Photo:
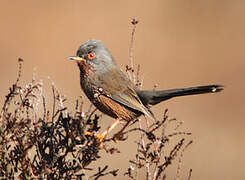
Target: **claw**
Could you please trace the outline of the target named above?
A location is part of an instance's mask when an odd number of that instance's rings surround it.
[[[95,138],[98,139],[99,142],[98,145],[100,149],[103,149],[104,146],[103,141],[105,137],[105,133],[104,135],[103,133],[96,136],[95,137],[94,133],[86,131],[84,134]]]
[[[84,134],[90,136],[94,136],[94,133],[86,131]]]
[[[100,134],[96,136],[98,137],[96,138],[98,138],[100,143],[102,143],[105,137],[105,135],[104,134]]]
[[[103,141],[107,134],[118,125],[121,119],[117,118],[119,119],[116,119],[112,125],[106,130],[102,133],[96,136],[98,139],[100,143],[100,146],[103,146]],[[94,136],[94,133],[90,132],[85,132],[85,135]],[[115,138],[119,140],[123,139],[121,137],[117,138]],[[123,131],[126,126],[122,129]],[[118,133],[120,137],[120,134],[120,133],[122,132]]]
[[[103,142],[104,138],[105,138],[105,134],[102,133],[102,134],[97,135],[96,137],[99,141],[100,143]],[[94,136],[94,133],[86,131],[85,134],[86,135],[90,136]]]

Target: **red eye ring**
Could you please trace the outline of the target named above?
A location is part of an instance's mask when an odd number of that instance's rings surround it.
[[[92,52],[88,54],[88,59],[93,60],[95,58],[95,54],[96,53]]]

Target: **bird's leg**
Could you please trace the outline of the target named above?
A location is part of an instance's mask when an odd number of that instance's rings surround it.
[[[113,136],[114,140],[119,140],[123,138],[121,136],[123,132],[130,123],[132,121],[127,121],[127,122],[120,131],[119,131]]]
[[[118,125],[121,119],[119,118],[117,118],[113,123],[113,124],[108,127],[107,130],[106,130],[102,133],[98,135],[97,134],[97,138],[98,138],[100,142],[102,142],[106,135],[113,129]]]

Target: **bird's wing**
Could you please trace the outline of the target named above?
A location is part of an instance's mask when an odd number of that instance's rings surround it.
[[[127,89],[125,89],[125,91],[117,93],[112,94],[111,93],[110,98],[118,102],[123,105],[139,111],[148,116],[154,119],[156,119],[155,118],[152,112],[148,108],[144,106],[138,96],[133,89],[129,88]]]
[[[154,119],[155,119],[153,114],[150,109],[143,105],[135,90],[135,86],[134,85],[131,81],[118,67],[115,68],[96,77],[96,86],[101,87],[103,91],[102,90],[102,94],[123,105],[133,109],[139,111],[148,116]]]

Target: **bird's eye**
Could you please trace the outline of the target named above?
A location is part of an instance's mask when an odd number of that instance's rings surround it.
[[[91,60],[93,60],[95,57],[95,53],[94,52],[90,52],[88,55],[88,59]]]

